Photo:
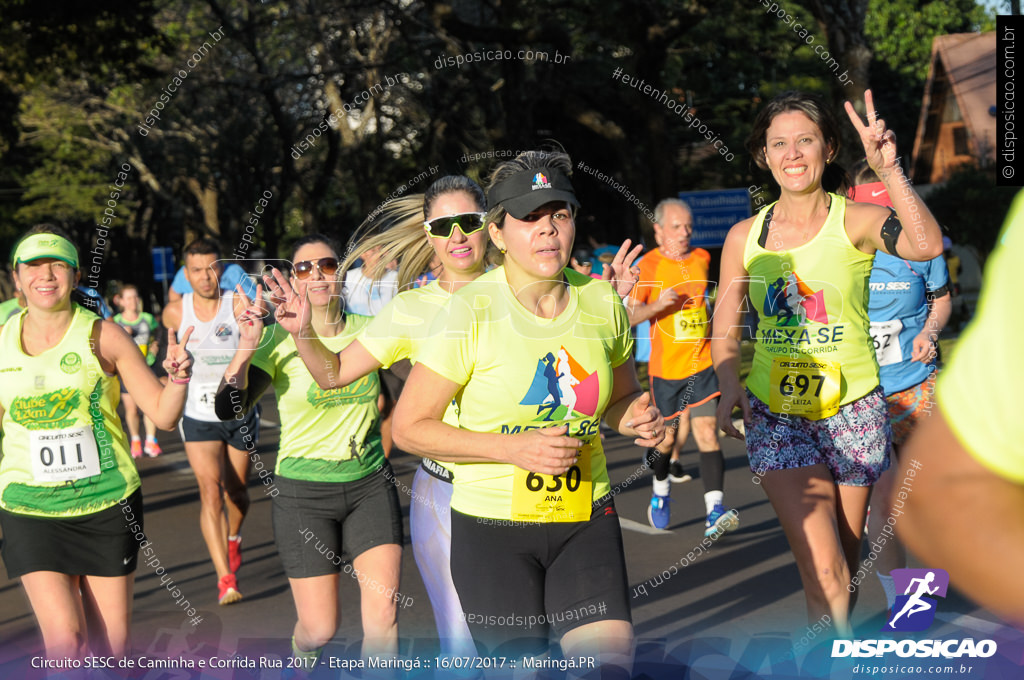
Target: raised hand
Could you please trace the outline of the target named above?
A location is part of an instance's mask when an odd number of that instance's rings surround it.
[[[630,406],[630,418],[625,425],[634,429],[639,436],[635,441],[636,445],[645,448],[653,447],[660,443],[665,438],[665,426],[664,419],[659,409],[652,404],[650,392],[644,392],[641,396],[634,400]]]
[[[863,123],[859,115],[849,101],[845,102],[845,107],[851,122],[857,131],[864,146],[865,158],[872,170],[881,177],[897,166],[897,153],[895,135],[892,131],[886,129],[885,121],[877,117],[877,113],[874,108],[873,96],[870,90],[866,90],[864,94],[864,102],[867,113],[867,124]]]
[[[626,298],[639,280],[640,274],[640,269],[633,264],[643,251],[643,247],[641,243],[630,249],[632,242],[627,238],[620,247],[611,263],[605,265],[602,274],[602,280],[610,281],[618,294],[622,298]]]
[[[272,276],[263,275],[263,279],[271,296],[282,301],[277,307],[275,313],[276,320],[285,330],[294,335],[298,335],[311,325],[312,310],[306,295],[306,283],[296,280],[297,288],[294,288],[282,272],[275,268],[271,268]]]
[[[254,300],[248,297],[239,283],[236,287],[236,294],[245,301],[245,309],[237,320],[240,338],[239,348],[254,349],[258,346],[261,339],[264,326],[263,319],[267,316],[268,310],[262,295],[263,289],[262,284],[257,284],[256,295]]]
[[[676,310],[681,309],[682,303],[679,293],[675,290],[670,288],[662,292],[654,304],[656,305],[659,312],[671,309]]]
[[[588,276],[591,274],[593,264],[588,260],[581,263],[574,257],[570,261],[570,267],[578,273]]]
[[[163,367],[171,381],[177,383],[188,382],[192,372],[193,358],[186,348],[191,335],[194,330],[194,326],[190,326],[186,331],[180,343],[176,339],[177,332],[172,329],[168,331],[168,344],[166,357],[163,363]]]

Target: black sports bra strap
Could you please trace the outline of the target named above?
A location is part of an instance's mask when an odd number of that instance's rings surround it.
[[[758,240],[758,244],[761,248],[765,248],[770,224],[772,218],[775,205],[772,205],[768,210],[765,215],[760,234]]]

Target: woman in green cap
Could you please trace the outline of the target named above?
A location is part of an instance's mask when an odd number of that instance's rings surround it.
[[[71,300],[80,275],[77,249],[61,229],[39,224],[17,243],[12,260],[15,284],[25,297],[27,308],[0,328],[0,426],[3,432],[3,456],[0,460],[0,525],[4,537],[2,555],[10,579],[20,577],[40,627],[49,659],[80,659],[86,655],[123,656],[128,653],[133,580],[140,548],[153,555],[143,532],[140,482],[117,414],[119,377],[140,407],[160,428],[172,429],[182,413],[193,362],[185,347],[191,328],[179,344],[171,334],[164,365],[171,379],[163,387],[153,375],[131,337],[114,322],[104,320]]]

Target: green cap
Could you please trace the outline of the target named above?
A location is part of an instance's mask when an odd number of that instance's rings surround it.
[[[78,269],[78,253],[74,245],[68,240],[56,234],[44,233],[38,233],[30,236],[21,241],[12,258],[12,262],[15,266],[19,263],[24,263],[43,258],[54,258],[64,261],[74,268]]]

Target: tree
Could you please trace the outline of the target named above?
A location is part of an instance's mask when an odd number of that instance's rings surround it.
[[[928,195],[928,205],[937,219],[949,232],[950,237],[955,243],[968,245],[976,249],[982,263],[996,246],[996,240],[1011,203],[1018,192],[1017,188],[996,186],[995,169],[981,170],[968,166],[956,171],[943,185],[941,191],[934,191]]]
[[[154,4],[152,0],[108,3],[81,3],[70,0],[40,3],[9,0],[0,5],[0,139],[0,250],[6,254],[22,230],[38,219],[57,220],[75,233],[86,233],[103,189],[111,179],[109,152],[96,145],[77,145],[72,128],[81,130],[84,120],[57,104],[52,107],[42,100],[44,92],[57,92],[88,80],[98,84],[101,91],[121,79],[128,80],[152,76],[142,57],[160,51],[166,43],[153,24]],[[69,126],[47,141],[25,126],[23,115],[42,116],[50,114],[60,116]],[[47,210],[22,212],[28,202],[49,206]],[[67,202],[52,199],[58,192],[67,197]],[[36,91],[41,95],[27,102],[23,99]]]
[[[871,0],[865,24],[865,32],[874,52],[871,75],[879,110],[884,112],[887,123],[896,133],[902,152],[908,156],[915,136],[934,37],[945,34],[994,30],[994,16],[975,0]]]
[[[148,249],[154,245],[179,246],[200,233],[218,238],[230,256],[248,257],[258,249],[275,258],[300,234],[317,229],[345,238],[389,197],[423,190],[437,174],[464,173],[482,179],[498,158],[466,163],[463,155],[562,144],[576,160],[612,178],[610,183],[578,169],[577,184],[583,204],[581,231],[608,242],[636,236],[650,226],[641,209],[681,190],[747,185],[763,182],[742,145],[755,115],[766,99],[788,88],[831,93],[836,107],[844,94],[839,69],[856,83],[856,99],[867,80],[860,65],[875,47],[863,34],[864,3],[792,0],[780,15],[748,0],[652,0],[645,2],[578,0],[454,3],[444,0],[302,0],[286,4],[164,1],[111,10],[64,2],[59,20],[50,6],[8,1],[0,31],[6,46],[0,61],[0,117],[0,225],[0,247],[34,220],[59,220],[89,244],[119,166],[131,164],[130,187],[118,197],[118,233],[106,253],[105,278],[148,279]],[[489,56],[464,63],[466,55]]]

